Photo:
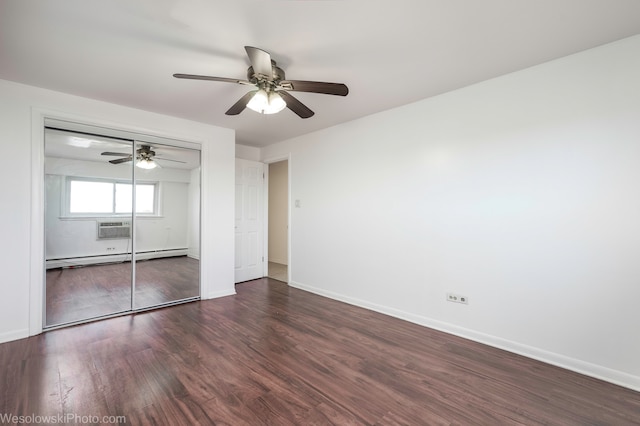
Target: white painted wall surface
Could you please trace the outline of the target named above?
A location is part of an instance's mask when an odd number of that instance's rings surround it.
[[[287,229],[288,225],[288,161],[281,161],[267,165],[269,169],[268,194],[268,261],[288,265],[288,233]]]
[[[2,199],[0,221],[3,225],[2,243],[0,247],[0,268],[2,275],[0,282],[0,342],[19,338],[38,332],[41,327],[41,304],[37,302],[43,279],[43,265],[37,259],[44,259],[42,207],[43,189],[31,178],[44,175],[42,153],[32,147],[40,145],[43,137],[42,128],[35,124],[45,116],[177,139],[202,144],[202,179],[203,197],[202,248],[202,297],[207,298],[234,294],[234,262],[233,243],[235,154],[234,131],[153,113],[0,80],[0,149],[9,159],[0,170],[0,195]]]
[[[640,35],[628,39],[422,101],[277,144],[263,149],[263,159],[291,155],[291,200],[300,199],[301,208],[292,208],[291,239],[292,285],[511,350],[640,390],[640,190]],[[468,306],[444,301],[447,291],[469,296]]]
[[[260,148],[249,146],[237,144],[235,146],[236,154],[236,158],[254,161],[261,161],[261,152]]]

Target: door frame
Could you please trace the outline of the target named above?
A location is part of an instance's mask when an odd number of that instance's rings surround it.
[[[44,225],[45,219],[44,198],[45,194],[44,185],[44,133],[46,120],[51,120],[67,122],[71,125],[86,126],[97,128],[103,128],[108,131],[142,135],[152,138],[168,139],[185,142],[198,146],[201,152],[200,223],[200,299],[206,299],[210,296],[209,275],[202,259],[207,257],[205,252],[210,248],[202,242],[210,237],[208,229],[203,227],[204,223],[202,219],[207,212],[206,203],[204,199],[206,177],[209,173],[206,160],[208,156],[207,143],[187,137],[172,135],[162,131],[154,133],[147,129],[124,124],[104,121],[75,114],[42,108],[33,107],[31,113],[31,177],[30,248],[29,305],[29,336],[40,334],[44,329],[44,309],[46,301],[44,293],[45,277],[45,232]]]
[[[287,161],[287,217],[287,258],[288,262],[287,269],[287,284],[291,283],[292,269],[292,252],[291,239],[292,221],[291,202],[292,186],[291,182],[292,158],[290,151],[287,155],[274,157],[262,161],[268,167],[265,167],[264,194],[264,204],[263,208],[264,214],[264,245],[263,252],[265,255],[264,270],[263,274],[266,278],[268,274],[268,268],[269,254],[268,249],[269,235],[268,231],[269,191],[269,165],[276,162]]]

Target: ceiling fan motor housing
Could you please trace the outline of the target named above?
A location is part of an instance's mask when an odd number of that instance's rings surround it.
[[[152,160],[156,153],[152,150],[150,145],[142,145],[141,148],[137,149],[137,157],[138,159],[147,160]]]
[[[275,61],[271,60],[272,69],[272,73],[271,80],[277,85],[280,80],[285,80],[285,72],[281,68],[277,66]],[[260,82],[265,80],[265,78],[259,75],[254,72],[253,66],[250,66],[247,71],[247,78],[251,83],[256,84]]]

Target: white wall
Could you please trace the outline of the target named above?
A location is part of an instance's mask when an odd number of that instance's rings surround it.
[[[288,224],[288,161],[280,161],[268,165],[269,170],[268,183],[268,261],[288,265],[288,234],[287,230]]]
[[[254,161],[260,161],[261,152],[260,148],[248,146],[244,145],[236,144],[235,148],[236,152],[236,158]]]
[[[292,209],[291,247],[292,285],[514,351],[640,390],[640,190],[640,35],[453,92],[263,148],[263,159],[291,155],[291,200],[300,199],[301,207]],[[471,303],[464,305],[444,301],[447,291],[468,296]]]
[[[0,193],[4,204],[0,212],[0,221],[3,225],[3,242],[0,246],[0,269],[4,275],[0,283],[0,342],[23,337],[38,332],[42,323],[42,290],[44,263],[43,212],[43,154],[42,149],[44,117],[62,119],[198,143],[202,143],[202,211],[203,215],[201,255],[202,297],[206,298],[234,294],[233,244],[235,147],[233,131],[189,121],[0,80],[0,149],[8,159],[0,170]]]

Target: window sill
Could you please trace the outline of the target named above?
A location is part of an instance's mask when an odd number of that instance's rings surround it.
[[[124,220],[128,219],[131,220],[133,216],[129,215],[89,215],[87,216],[59,216],[57,219],[67,221],[81,221],[110,220],[117,220],[121,219]],[[136,215],[136,220],[162,219],[165,217],[162,215]]]

